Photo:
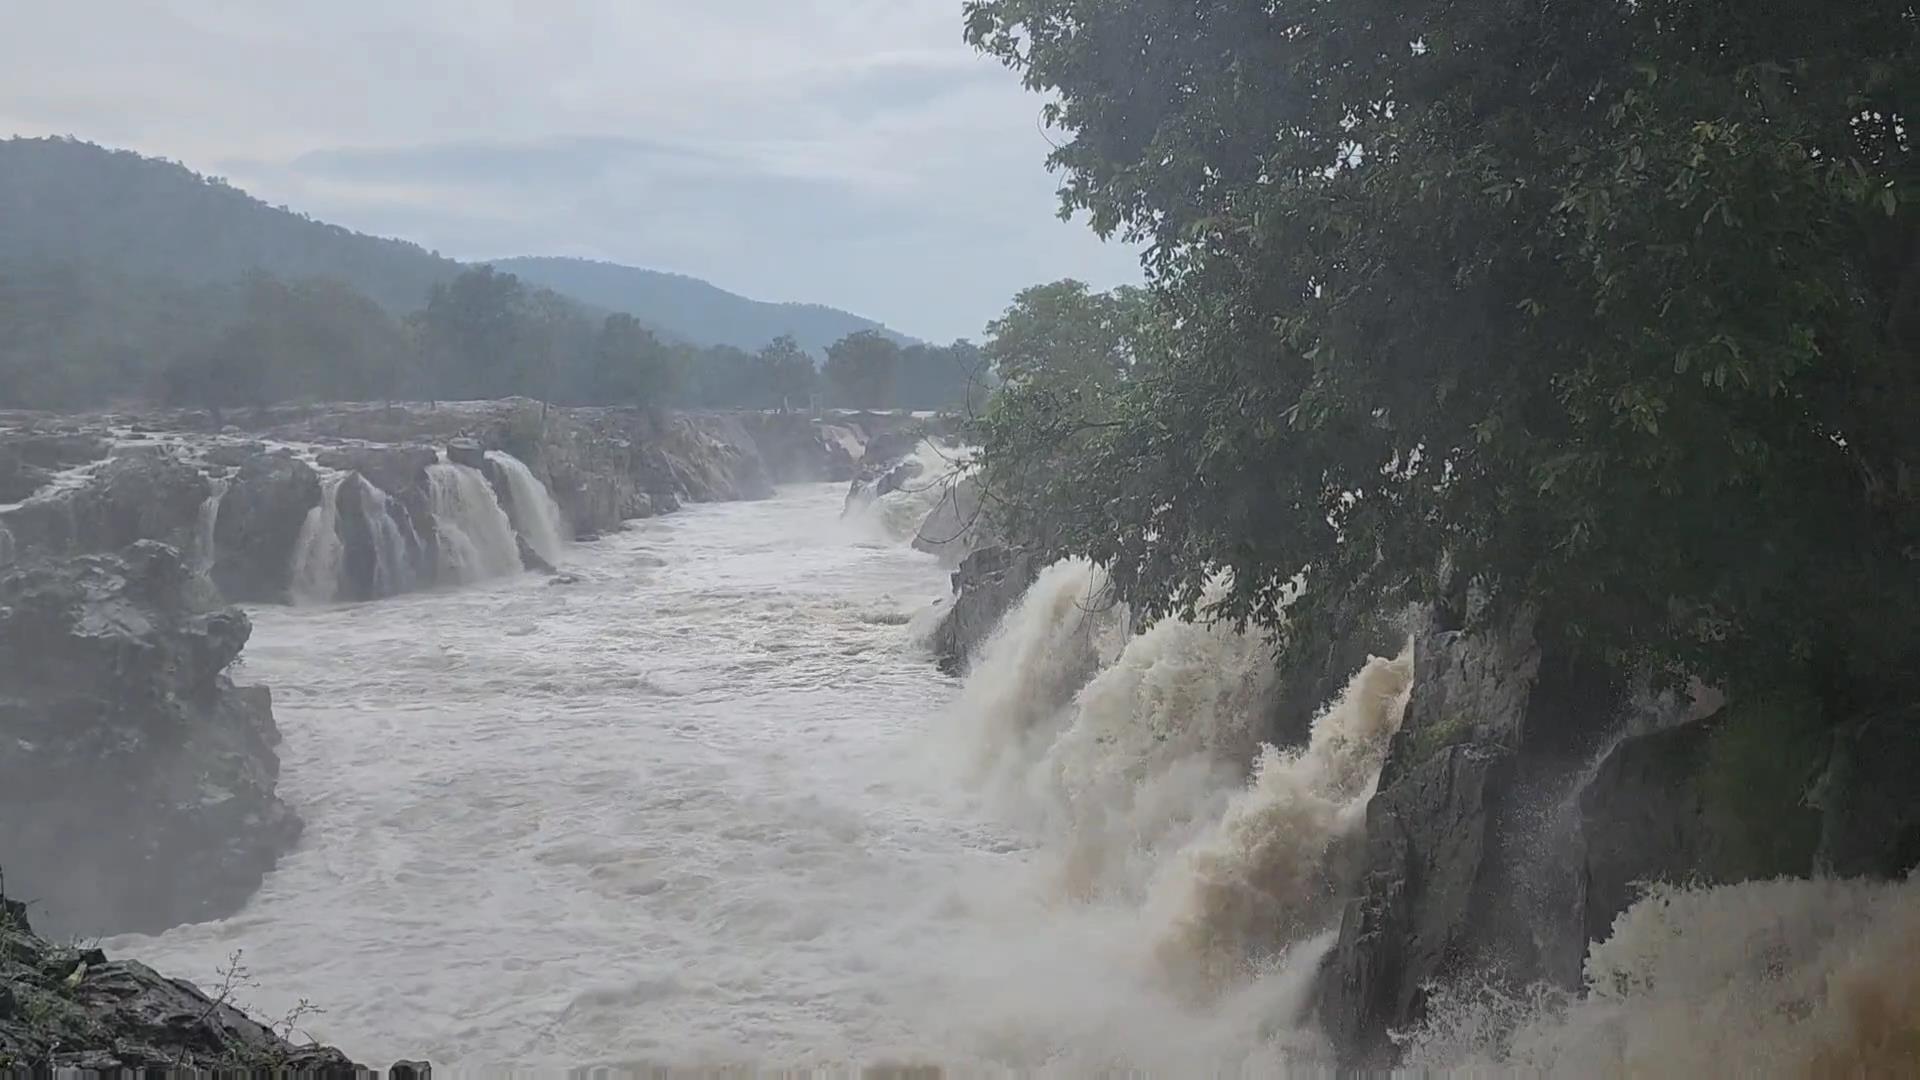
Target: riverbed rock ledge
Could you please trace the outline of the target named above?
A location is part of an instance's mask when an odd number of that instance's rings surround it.
[[[0,1073],[120,1075],[129,1072],[219,1071],[252,1075],[350,1077],[367,1073],[335,1047],[297,1044],[224,1000],[217,987],[213,997],[190,982],[163,976],[135,960],[110,960],[97,948],[55,945],[34,931],[27,904],[0,892]]]
[[[275,794],[279,763],[273,747],[278,741],[268,688],[236,686],[227,672],[250,636],[250,621],[237,607],[204,606],[197,580],[176,548],[143,539],[119,553],[52,559],[37,556],[0,570],[0,856],[12,895],[35,902],[45,928],[59,934],[152,933],[183,923],[222,917],[238,910],[301,832],[301,820]]]

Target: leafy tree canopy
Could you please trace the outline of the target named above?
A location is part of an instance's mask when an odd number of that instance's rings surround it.
[[[1125,0],[972,0],[967,36],[1051,97],[1044,118],[1068,137],[1051,159],[1064,173],[1063,210],[1088,212],[1097,230],[1143,240],[1160,314],[1141,346],[1152,362],[1103,403],[1098,428],[1052,429],[1051,441],[988,441],[984,464],[1039,546],[1105,562],[1120,592],[1147,614],[1194,610],[1216,571],[1233,571],[1219,614],[1276,628],[1287,641],[1328,632],[1357,608],[1409,598],[1458,604],[1468,582],[1489,598],[1487,618],[1528,602],[1546,627],[1628,666],[1678,667],[1741,688],[1810,679],[1834,705],[1910,680],[1920,637],[1920,509],[1913,486],[1920,445],[1920,184],[1910,129],[1920,97],[1920,20],[1909,0],[1753,4],[1727,0],[1606,0],[1577,4],[1411,0],[1137,3]],[[1024,471],[1008,457],[1046,453],[1057,467]]]

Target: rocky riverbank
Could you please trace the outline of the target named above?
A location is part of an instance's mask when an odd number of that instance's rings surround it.
[[[191,983],[166,977],[135,961],[111,961],[98,948],[54,945],[34,931],[26,905],[0,891],[0,1071],[55,1074],[66,1070],[112,1075],[128,1070],[186,1070],[350,1077],[367,1073],[335,1048],[296,1041],[301,1016],[288,1016],[274,1026],[253,1019],[238,1007],[237,996],[245,990],[244,968],[233,960],[227,982],[211,995]],[[418,1071],[401,1066],[393,1075],[418,1075]]]
[[[237,686],[227,673],[251,634],[247,615],[216,603],[174,548],[141,539],[117,554],[55,559],[36,558],[0,571],[0,805],[0,865],[8,868],[12,896],[34,901],[43,927],[57,933],[154,932],[184,922],[220,917],[236,911],[302,831],[300,819],[276,796],[278,732],[268,688]]]
[[[870,442],[924,421],[886,415],[678,414],[626,408],[550,408],[524,398],[488,402],[280,407],[245,415],[246,426],[209,431],[203,414],[63,416],[0,413],[0,511],[0,564],[28,554],[59,555],[116,551],[138,539],[158,540],[180,549],[232,601],[364,600],[523,569],[546,569],[561,544],[615,530],[626,520],[674,512],[682,503],[765,498],[781,483],[853,478]]]

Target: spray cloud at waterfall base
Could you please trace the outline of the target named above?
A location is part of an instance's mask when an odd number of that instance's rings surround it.
[[[1098,1001],[1104,1016],[1059,1016],[1062,1007],[1014,998],[1053,1024],[1059,1058],[1041,1058],[1063,1067],[1246,1068],[1266,1075],[1296,1063],[1328,1060],[1306,1016],[1313,974],[1333,938],[1339,855],[1351,841],[1407,699],[1412,657],[1371,659],[1316,720],[1307,746],[1284,750],[1262,743],[1261,719],[1273,697],[1274,664],[1266,640],[1222,625],[1165,620],[1133,635],[1126,610],[1107,599],[1104,575],[1084,561],[1066,561],[1045,569],[983,648],[956,705],[960,760],[988,805],[1032,825],[1044,840],[1029,861],[1038,874],[1026,883],[1056,934],[1088,941],[1094,955],[1065,952],[1035,959],[1067,968],[1033,976],[1053,996]]]

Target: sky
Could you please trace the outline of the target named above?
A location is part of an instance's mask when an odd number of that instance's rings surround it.
[[[1038,98],[1010,72],[964,44],[960,0],[407,0],[142,0],[10,4],[0,45],[0,134],[64,135],[171,159],[317,218],[473,260],[532,254],[583,256],[694,275],[757,299],[819,302],[853,311],[927,340],[975,339],[1023,286],[1073,276],[1100,288],[1139,281],[1138,251],[1058,219]]]

